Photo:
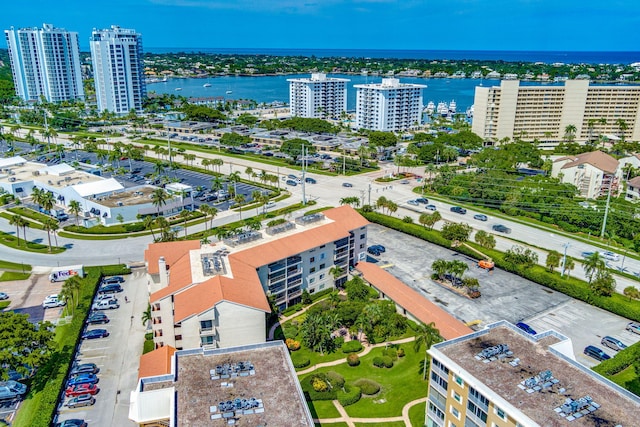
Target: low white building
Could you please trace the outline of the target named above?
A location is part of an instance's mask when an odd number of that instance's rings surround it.
[[[627,185],[625,198],[629,201],[636,202],[640,199],[640,176],[627,180]]]
[[[620,172],[618,166],[618,160],[607,154],[600,151],[595,151],[581,154],[562,157],[555,160],[553,164],[551,174],[553,177],[560,178],[561,182],[575,185],[577,188],[581,197],[592,199],[608,195],[609,190],[614,196],[618,191]]]

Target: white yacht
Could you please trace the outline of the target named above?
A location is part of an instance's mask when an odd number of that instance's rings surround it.
[[[202,86],[206,88],[208,87],[210,87],[213,86],[209,83],[206,83]]]
[[[457,105],[455,101],[456,100],[452,100],[449,105],[449,111],[451,114],[455,114],[456,113]]]
[[[429,101],[425,109],[427,114],[433,114],[433,113],[436,109],[436,107],[433,101]]]
[[[180,91],[183,89],[180,87],[176,88],[175,87],[175,91]]]
[[[436,112],[441,115],[444,116],[448,115],[449,111],[449,108],[446,102],[439,102],[437,106],[437,108]]]

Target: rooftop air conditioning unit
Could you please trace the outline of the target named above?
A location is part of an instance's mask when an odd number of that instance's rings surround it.
[[[117,202],[117,206],[123,206],[123,202],[119,201]]]

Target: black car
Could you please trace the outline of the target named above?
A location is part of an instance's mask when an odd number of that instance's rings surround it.
[[[499,224],[497,225],[493,225],[492,229],[495,231],[507,234],[509,234],[511,233],[511,229],[503,225]]]
[[[93,330],[89,330],[82,334],[82,339],[97,339],[107,337],[109,336],[109,332],[105,329],[95,329]]]
[[[94,312],[96,313],[91,313],[87,319],[87,324],[104,324],[109,323],[110,319],[104,313],[98,312]]]
[[[424,198],[425,197],[421,197],[416,199],[415,200],[415,201],[421,204],[427,204],[429,203],[428,199]]]
[[[350,188],[354,186],[351,183],[345,182],[341,185],[344,187]]]
[[[452,212],[458,213],[462,215],[463,215],[467,213],[467,210],[464,208],[458,206],[454,206],[450,208],[451,213]]]
[[[55,427],[87,427],[87,423],[83,420],[79,419],[69,419],[55,424]]]
[[[314,178],[308,177],[306,179],[305,177],[305,182],[308,183],[312,184],[316,184],[316,180]]]
[[[381,253],[377,248],[373,247],[369,247],[366,251],[372,255],[379,256],[381,255]]]
[[[98,289],[98,294],[117,293],[122,292],[123,288],[118,284],[107,284]]]
[[[115,284],[122,283],[125,281],[123,277],[121,276],[114,276],[110,277],[107,277],[102,279],[102,285],[111,284]]]
[[[296,181],[290,179],[286,181],[287,186],[288,185],[295,186],[297,185]]]

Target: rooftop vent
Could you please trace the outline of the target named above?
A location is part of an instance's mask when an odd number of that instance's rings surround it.
[[[512,356],[513,352],[509,350],[508,344],[498,344],[498,345],[486,348],[476,355],[475,358],[477,360],[481,360],[485,363],[506,357]]]
[[[267,228],[265,231],[268,235],[272,236],[276,234],[282,233],[290,230],[295,229],[295,224],[291,222],[286,222],[281,224]]]
[[[323,220],[325,218],[324,214],[320,213],[316,213],[314,214],[308,215],[296,218],[295,221],[298,224],[302,225],[306,225]]]
[[[263,237],[261,233],[256,231],[249,231],[247,232],[241,233],[233,237],[224,240],[225,244],[234,247],[238,245],[247,243],[255,241],[260,239]]]

